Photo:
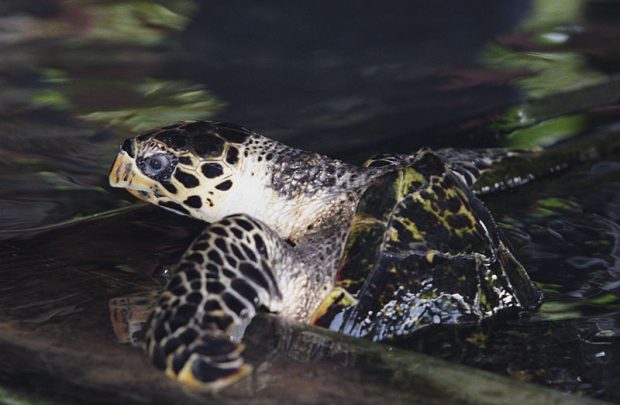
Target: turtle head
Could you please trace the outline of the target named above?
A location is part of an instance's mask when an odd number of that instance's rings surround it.
[[[109,179],[111,186],[127,189],[135,197],[173,211],[210,222],[218,220],[227,215],[238,212],[236,201],[242,199],[238,183],[242,178],[245,143],[253,134],[249,131],[233,124],[208,122],[183,122],[156,129],[124,141],[111,169]]]
[[[210,222],[217,221],[230,214],[247,214],[267,224],[282,237],[294,239],[310,229],[316,229],[318,221],[325,221],[345,201],[352,201],[351,193],[358,193],[368,181],[367,171],[318,154],[292,148],[233,124],[214,122],[183,122],[153,130],[125,141],[121,147],[109,175],[110,184],[114,187],[124,188],[138,198],[175,212]]]

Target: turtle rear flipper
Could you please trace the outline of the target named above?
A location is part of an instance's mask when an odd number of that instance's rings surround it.
[[[196,388],[207,391],[216,391],[241,379],[253,369],[244,362],[242,355],[245,346],[239,342],[246,327],[260,308],[277,310],[282,298],[274,274],[279,265],[284,243],[276,234],[257,221],[245,215],[234,215],[209,225],[185,253],[160,297],[149,320],[145,343],[146,352],[158,368],[166,370],[167,375]]]

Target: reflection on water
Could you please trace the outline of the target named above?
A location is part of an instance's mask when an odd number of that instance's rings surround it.
[[[620,119],[620,5],[610,0],[545,0],[394,2],[389,7],[370,1],[359,1],[355,9],[323,0],[302,3],[281,1],[226,3],[183,0],[154,2],[25,1],[5,1],[0,6],[0,179],[0,311],[2,359],[7,366],[0,383],[29,390],[32,378],[42,382],[41,395],[68,395],[69,387],[77,391],[75,398],[92,398],[96,393],[132,403],[151,398],[148,388],[156,381],[171,392],[160,397],[179,401],[174,384],[160,377],[135,350],[116,346],[108,320],[107,300],[145,288],[156,289],[159,283],[143,275],[158,274],[178,256],[202,224],[147,208],[129,209],[132,199],[107,187],[107,169],[121,139],[150,127],[183,119],[223,119],[236,121],[288,143],[357,162],[374,153],[412,151],[420,147],[538,147],[595,134],[618,135]],[[618,384],[620,235],[620,167],[617,156],[607,156],[513,191],[490,196],[485,200],[534,280],[546,292],[547,302],[529,321],[424,331],[396,345],[583,395],[619,401]],[[345,360],[353,382],[341,387],[332,363],[313,365],[295,363],[317,354],[302,344],[274,368],[262,367],[262,378],[253,389],[272,401],[296,391],[307,401],[324,401],[342,388],[337,398],[364,399],[364,385],[373,380],[367,400],[413,401],[412,392],[379,379],[381,366]],[[79,344],[93,357],[53,376],[40,362],[59,365],[63,358],[48,351],[58,341],[68,357]],[[323,391],[304,388],[305,377],[324,385],[317,376],[327,372],[332,379]],[[111,214],[51,229],[47,226],[115,209]],[[101,372],[86,384],[66,381],[88,369]],[[129,379],[142,388],[135,392],[120,388]],[[98,352],[103,346],[113,353],[108,360]],[[241,394],[228,400],[242,402],[248,399]],[[256,336],[272,329],[257,327]],[[276,392],[285,384],[291,391]]]

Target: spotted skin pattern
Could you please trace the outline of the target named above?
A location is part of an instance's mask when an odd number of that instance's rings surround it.
[[[358,167],[311,152],[297,150],[230,123],[196,121],[161,127],[124,142],[110,172],[110,185],[127,189],[134,196],[177,213],[200,219],[210,223],[183,256],[159,298],[147,323],[145,350],[157,367],[186,384],[213,391],[237,381],[251,370],[243,361],[241,337],[248,323],[259,310],[268,310],[302,322],[315,322],[349,334],[381,338],[406,333],[424,324],[436,323],[431,310],[440,310],[441,321],[476,321],[508,307],[529,308],[537,296],[528,277],[495,231],[496,227],[483,205],[468,189],[490,164],[482,158],[469,161],[461,155],[450,164],[426,149],[412,155],[379,155]]]
[[[244,346],[239,343],[245,327],[260,308],[277,311],[282,301],[275,270],[281,265],[280,256],[287,250],[277,236],[261,223],[244,215],[230,216],[207,227],[185,253],[160,297],[150,318],[145,340],[146,350],[156,366],[166,370],[167,374],[191,385],[200,386],[211,383],[211,388],[230,384],[250,372],[250,367],[244,364],[241,355]],[[273,239],[268,242],[263,238],[267,237]]]

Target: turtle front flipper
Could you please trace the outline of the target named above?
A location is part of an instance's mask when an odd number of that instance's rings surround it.
[[[189,385],[209,391],[216,391],[241,379],[251,371],[251,366],[244,364],[242,354],[244,346],[239,342],[243,332],[259,308],[276,309],[282,299],[274,273],[281,250],[285,249],[281,240],[265,226],[245,215],[234,215],[208,226],[186,251],[159,299],[149,321],[145,345],[147,353],[157,367],[166,370],[167,375]]]

